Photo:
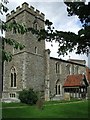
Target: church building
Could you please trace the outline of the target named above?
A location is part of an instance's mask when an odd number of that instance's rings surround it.
[[[18,101],[18,94],[20,90],[32,88],[35,91],[39,92],[43,97],[46,101],[53,100],[60,100],[65,99],[65,94],[69,94],[70,97],[79,98],[86,98],[87,96],[87,88],[89,84],[90,80],[90,72],[86,66],[85,64],[86,64],[85,60],[74,60],[76,59],[63,60],[58,58],[50,57],[50,51],[49,49],[45,49],[45,40],[38,41],[38,39],[36,35],[29,32],[26,33],[21,35],[20,33],[15,34],[11,31],[7,31],[5,36],[8,38],[14,39],[18,42],[25,45],[25,48],[22,50],[17,50],[12,47],[13,46],[5,45],[5,50],[9,51],[13,54],[12,61],[10,62],[6,62],[4,63],[3,84],[3,88],[2,99],[6,101]],[[30,6],[26,2],[22,4],[22,7],[18,6],[15,11],[11,11],[11,14],[7,14],[6,18],[6,22],[9,23],[13,21],[14,20],[18,23],[23,24],[27,27],[32,27],[35,29],[39,30],[44,28],[45,27],[44,23],[45,17],[45,15],[38,10],[37,9],[35,10],[33,6],[28,7]]]

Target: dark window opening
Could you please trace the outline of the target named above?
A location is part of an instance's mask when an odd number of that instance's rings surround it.
[[[58,94],[60,94],[60,85],[58,85]]]
[[[12,68],[11,71],[11,87],[16,87],[16,72],[15,68]]]
[[[11,87],[13,87],[13,74],[11,72]]]
[[[57,84],[56,87],[56,95],[60,95],[60,85]]]
[[[35,53],[37,53],[37,47],[35,47]]]
[[[56,96],[57,94],[57,84],[56,86]]]
[[[16,87],[16,73],[14,73],[14,87]]]
[[[10,93],[10,98],[15,98],[15,93]]]

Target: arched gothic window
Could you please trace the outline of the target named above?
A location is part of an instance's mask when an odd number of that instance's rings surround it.
[[[16,71],[15,67],[12,67],[11,70],[11,87],[16,87]]]
[[[61,87],[60,82],[61,81],[57,80],[55,88],[56,88],[56,95],[60,95],[61,93]]]
[[[62,67],[61,63],[57,62],[56,65],[56,73],[62,74]]]

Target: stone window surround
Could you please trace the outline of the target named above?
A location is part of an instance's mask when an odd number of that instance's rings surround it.
[[[61,67],[61,63],[57,62],[56,63],[56,67],[55,65],[56,69],[56,73],[62,74],[60,73],[62,73],[61,69],[62,71]]]
[[[15,98],[16,97],[16,93],[9,93],[9,97],[11,98]]]
[[[17,88],[17,71],[15,67],[16,66],[12,66],[11,68],[10,77],[10,87],[13,88]],[[12,76],[13,78],[11,82],[11,75],[14,75]]]
[[[79,74],[81,73],[77,70],[79,70],[79,66],[78,65],[66,64],[66,70],[69,70],[69,73],[70,75],[75,74]]]
[[[58,96],[62,95],[62,90],[61,89],[62,85],[60,84],[60,80],[58,79],[55,83],[55,90],[56,96]]]

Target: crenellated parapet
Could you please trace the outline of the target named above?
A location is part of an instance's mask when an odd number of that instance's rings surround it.
[[[43,13],[36,9],[35,11],[35,8],[32,6],[29,7],[29,4],[25,2],[24,2],[21,7],[19,5],[14,12],[14,10],[11,11],[11,13],[6,15],[6,21],[8,21],[12,19],[21,13],[25,11],[26,11],[34,16],[38,17],[39,19],[44,20],[45,15]]]

